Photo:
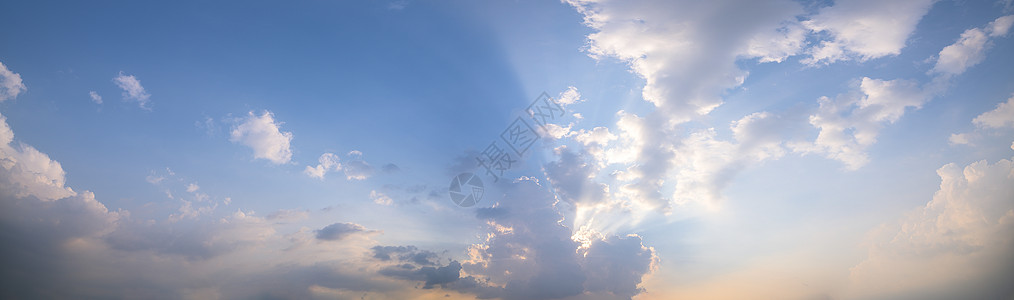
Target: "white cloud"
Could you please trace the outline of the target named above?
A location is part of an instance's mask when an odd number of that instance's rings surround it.
[[[865,149],[876,142],[879,131],[883,124],[896,122],[909,108],[917,109],[932,98],[916,82],[909,80],[883,80],[864,77],[856,89],[835,98],[822,97],[818,100],[819,107],[816,113],[810,116],[810,123],[820,131],[814,143],[794,143],[793,148],[796,152],[809,153],[813,152],[824,154],[828,157],[845,163],[848,169],[855,170],[866,164],[869,159]]]
[[[571,123],[566,127],[552,123],[548,123],[544,128],[540,126],[540,135],[553,139],[560,139],[572,133],[571,128],[575,124]]]
[[[304,170],[305,175],[323,180],[326,174],[331,171],[343,171],[347,180],[363,180],[368,178],[374,174],[375,168],[363,159],[363,153],[357,150],[353,150],[346,154],[343,163],[335,153],[325,153],[320,156],[318,160],[318,165],[314,166],[306,166]],[[391,164],[386,166],[389,171],[398,170],[396,165]]]
[[[808,30],[798,23],[794,22],[783,22],[783,26],[776,29],[759,34],[751,38],[747,48],[746,57],[758,57],[760,62],[774,62],[779,63],[790,57],[799,53],[805,45],[805,41]]]
[[[200,187],[195,183],[191,183],[187,185],[186,190],[188,192],[192,193],[197,191]]]
[[[990,24],[987,30],[991,37],[997,37],[1006,36],[1014,23],[1014,15],[1009,15],[998,18],[992,22]]]
[[[973,298],[984,299],[1003,298],[1010,295],[1009,277],[1014,276],[1014,261],[1011,256],[1014,251],[1014,184],[1014,163],[1004,158],[993,165],[981,160],[962,168],[954,164],[944,165],[937,172],[941,179],[940,187],[927,204],[904,216],[896,223],[886,225],[873,233],[867,258],[851,270],[850,298],[875,296],[879,298],[903,294],[920,298]]]
[[[615,173],[617,179],[621,182],[616,190],[621,198],[637,206],[651,209],[665,213],[671,212],[670,199],[662,194],[661,190],[674,166],[675,151],[678,142],[677,137],[678,133],[674,125],[659,119],[666,118],[662,115],[653,113],[643,118],[636,115],[620,111],[620,119],[617,123],[619,134],[618,142],[610,149],[606,150],[606,156],[610,163],[619,163],[626,164],[626,169]],[[660,126],[656,124],[667,124]]]
[[[282,212],[263,219],[250,211],[239,210],[224,216],[212,216],[198,207],[183,208],[164,222],[147,219],[143,208],[139,217],[123,210],[111,211],[89,191],[75,192],[64,185],[65,175],[59,163],[30,146],[13,142],[14,134],[0,114],[0,226],[4,268],[0,275],[3,296],[9,298],[123,298],[177,298],[215,296],[227,299],[263,298],[310,299],[318,296],[349,295],[354,298],[379,296],[392,299],[424,298],[437,299],[453,291],[439,290],[421,290],[415,287],[421,281],[432,287],[457,278],[457,273],[430,272],[425,268],[412,267],[423,277],[397,281],[378,273],[383,269],[398,268],[404,270],[405,262],[381,262],[367,256],[369,248],[377,244],[368,237],[380,232],[352,223],[335,223],[318,230],[288,227],[283,224],[300,218],[300,213]],[[182,183],[167,169],[155,183]],[[196,183],[184,187],[198,195]],[[455,270],[450,264],[433,270]],[[193,203],[205,201],[196,195]],[[249,263],[251,258],[257,258],[257,264]],[[439,262],[439,257],[432,257],[430,261]],[[342,240],[338,244],[325,241]]]
[[[951,134],[948,139],[949,143],[957,145],[965,145],[970,144],[969,137],[970,134],[966,133],[961,133],[963,134]]]
[[[329,171],[336,171],[341,170],[342,167],[338,156],[333,153],[323,153],[318,160],[319,164],[314,167],[308,166],[304,169],[304,173],[311,177],[317,178],[323,180],[325,175]]]
[[[716,130],[710,129],[692,133],[677,147],[675,160],[676,172],[673,179],[675,184],[672,200],[677,204],[698,203],[711,208],[717,207],[725,200],[722,191],[742,169],[769,159],[777,159],[785,154],[781,134],[789,124],[780,118],[766,112],[759,112],[744,117],[739,120],[731,122],[730,128],[734,134],[735,141],[718,140]]]
[[[982,28],[974,28],[966,30],[955,43],[945,47],[938,54],[936,63],[930,73],[938,75],[945,79],[951,76],[962,74],[970,67],[982,62],[985,57],[985,53],[991,43],[991,38],[1002,37],[1006,35],[1014,19],[1013,15],[998,18]]]
[[[616,140],[618,137],[610,132],[608,127],[603,127],[596,127],[589,131],[589,130],[582,129],[576,132],[574,139],[584,145],[584,150],[590,154],[601,167],[603,168],[608,159],[605,155],[605,147],[612,141]]]
[[[581,98],[581,95],[575,87],[569,86],[565,91],[561,93],[556,100],[559,103],[564,106],[583,102],[586,100]]]
[[[45,154],[28,145],[13,142],[14,134],[8,125],[4,116],[0,114],[0,170],[6,180],[0,182],[0,186],[6,193],[10,193],[19,198],[33,196],[42,201],[52,201],[77,195],[71,188],[64,186],[65,180],[65,173],[60,163],[51,159]]]
[[[103,102],[102,98],[97,92],[93,91],[89,91],[89,95],[92,101],[96,103],[97,104],[102,104]]]
[[[168,219],[171,222],[177,222],[183,219],[193,219],[203,215],[207,215],[215,211],[217,207],[217,203],[212,203],[211,205],[197,206],[194,205],[194,201],[180,199],[181,204],[176,213],[171,213]]]
[[[628,62],[632,71],[646,80],[641,96],[666,114],[666,121],[682,123],[701,115],[707,114],[722,103],[721,95],[724,90],[741,85],[747,73],[735,66],[736,59],[756,57],[766,61],[779,61],[795,53],[803,38],[795,25],[795,16],[804,13],[799,4],[791,1],[629,1],[568,0],[584,17],[585,23],[597,32],[589,35],[588,52],[595,58],[615,57]]]
[[[375,203],[381,205],[389,206],[393,204],[393,202],[392,198],[381,192],[375,191],[377,190],[372,190],[369,196],[371,200]]]
[[[938,59],[932,71],[933,72],[948,75],[961,74],[969,67],[980,63],[984,58],[984,52],[988,39],[986,34],[983,30],[976,28],[965,30],[957,42],[942,49],[938,55]]]
[[[998,103],[995,109],[981,114],[973,119],[973,123],[982,128],[995,128],[1014,127],[1014,94],[1004,102]]]
[[[900,54],[908,38],[924,15],[925,15],[937,0],[891,1],[861,0],[835,1],[834,5],[820,9],[819,13],[801,24],[815,32],[827,32],[832,39],[822,41],[807,52],[811,56],[801,62],[808,64],[829,63],[846,60],[855,60],[864,61],[885,56]]]
[[[124,75],[122,71],[118,75],[112,79],[114,83],[124,91],[122,95],[124,100],[132,101],[136,101],[139,107],[146,110],[152,110],[149,104],[150,96],[145,90],[138,79],[132,75]]]
[[[1,61],[0,63],[0,102],[7,100],[16,98],[20,93],[26,90],[26,87],[23,83],[20,75],[9,70],[7,68]]]
[[[259,117],[251,111],[246,119],[232,130],[230,141],[248,146],[254,151],[254,157],[259,158],[266,159],[276,164],[282,164],[290,161],[292,154],[290,147],[290,143],[293,137],[291,132],[284,132],[279,129],[281,122],[276,122],[272,113],[268,111],[264,111]]]

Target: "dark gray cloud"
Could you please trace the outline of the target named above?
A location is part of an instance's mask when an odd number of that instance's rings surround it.
[[[456,281],[460,279],[461,264],[456,261],[451,261],[448,265],[437,267],[430,266],[426,267],[417,267],[411,264],[404,264],[391,266],[381,269],[378,273],[385,276],[414,281],[422,281],[424,289],[431,289],[438,285],[443,286]]]
[[[434,252],[426,250],[421,250],[414,246],[376,246],[370,249],[373,257],[383,261],[392,261],[410,263],[421,266],[431,266],[435,265],[439,262],[440,258],[438,254]]]
[[[372,233],[377,231],[367,229],[360,225],[352,223],[334,223],[316,231],[316,238],[321,240],[334,241],[343,239],[351,235],[359,233]]]

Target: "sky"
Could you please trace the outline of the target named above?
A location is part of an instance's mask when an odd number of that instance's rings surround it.
[[[1014,111],[1014,2],[982,0],[699,1],[645,0],[481,1],[363,0],[337,1],[41,1],[0,2],[0,285],[0,298],[215,299],[1009,299],[1014,293]]]

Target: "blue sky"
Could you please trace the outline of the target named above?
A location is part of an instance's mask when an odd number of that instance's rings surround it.
[[[0,155],[1,294],[4,298],[333,299],[674,299],[936,299],[1013,297],[1014,270],[1014,55],[1014,5],[1009,1],[615,1],[402,1],[204,2],[28,2],[0,4]],[[464,208],[451,201],[449,183],[460,173],[475,173],[485,187],[480,203]],[[517,119],[530,125],[538,136],[527,152],[511,152],[506,136]],[[541,127],[527,108],[544,93],[564,110]],[[513,158],[496,179],[476,163],[494,148]]]

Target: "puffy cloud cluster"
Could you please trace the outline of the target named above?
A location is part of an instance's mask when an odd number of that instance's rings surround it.
[[[785,154],[777,131],[787,128],[786,120],[795,120],[796,116],[778,116],[764,112],[745,116],[735,141],[721,141],[713,130],[682,132],[679,125],[708,114],[721,104],[723,92],[740,85],[748,73],[735,65],[739,59],[756,59],[761,62],[779,62],[804,53],[810,56],[802,63],[813,64],[856,59],[862,61],[899,53],[918,22],[935,1],[927,0],[901,3],[870,1],[840,1],[808,15],[799,3],[791,1],[715,1],[704,3],[689,1],[644,1],[572,0],[567,2],[583,15],[586,25],[595,30],[588,38],[588,53],[595,58],[615,57],[628,62],[632,71],[646,80],[641,97],[655,105],[655,110],[643,116],[619,111],[615,135],[606,128],[589,131],[581,129],[567,133],[584,145],[588,155],[598,167],[620,163],[622,169],[612,173],[606,190],[633,205],[669,213],[672,203],[700,202],[713,204],[721,199],[720,189],[744,166]],[[851,168],[857,168],[867,161],[864,149],[874,142],[881,122],[894,122],[910,107],[919,108],[929,98],[919,85],[910,81],[863,78],[856,92],[835,99],[823,98],[818,112],[809,121],[822,132],[815,143],[794,143],[796,151],[822,153],[845,162]],[[746,132],[753,121],[775,124],[779,127]],[[671,194],[663,193],[667,186],[675,191]],[[597,172],[584,165],[585,173]],[[598,185],[584,182],[585,187]]]
[[[525,299],[555,299],[559,298],[580,299],[628,299],[642,291],[638,286],[644,275],[652,271],[658,260],[653,249],[643,245],[639,236],[606,236],[593,232],[575,230],[562,224],[555,197],[534,179],[522,178],[510,185],[505,197],[492,208],[480,209],[478,217],[486,221],[488,233],[484,242],[470,247],[468,260],[460,263],[462,277],[446,284],[446,288],[474,294],[480,298]],[[456,266],[454,261],[448,267]]]
[[[757,59],[761,62],[780,62],[795,55],[806,54],[803,64],[825,64],[851,60],[864,61],[900,53],[918,23],[936,1],[932,0],[893,2],[857,0],[837,2],[808,14],[797,2],[714,1],[705,3],[674,1],[642,1],[572,0],[567,2],[583,15],[586,25],[597,31],[588,36],[588,53],[595,58],[616,57],[629,63],[631,70],[646,80],[641,97],[655,105],[657,110],[643,117],[622,112],[617,127],[621,133],[614,160],[631,165],[619,175],[631,182],[613,190],[655,209],[666,211],[669,198],[658,191],[666,185],[664,178],[693,162],[673,162],[681,144],[700,145],[702,133],[681,134],[676,126],[707,114],[722,103],[722,93],[741,84],[748,73],[735,66],[738,59]],[[858,80],[854,90],[835,98],[823,97],[818,101],[820,106],[808,121],[821,132],[813,143],[792,142],[793,150],[802,153],[819,153],[843,162],[850,169],[857,169],[869,161],[866,149],[874,143],[881,127],[896,121],[909,109],[917,109],[945,89],[949,78],[980,62],[991,39],[1007,35],[1014,16],[1004,16],[981,28],[968,29],[955,44],[942,49],[931,72],[935,79],[927,85],[904,79],[887,80],[864,77]],[[716,156],[700,159],[723,161],[722,150]],[[601,156],[605,150],[589,149]],[[682,135],[687,141],[673,141]],[[732,17],[738,22],[723,22]]]
[[[897,297],[901,295],[925,299],[971,298],[994,299],[1009,297],[1014,291],[1008,281],[1014,276],[1014,204],[1014,163],[1006,158],[992,164],[985,161],[975,162],[962,168],[954,164],[944,165],[937,172],[941,179],[940,187],[927,204],[907,214],[896,223],[888,224],[874,232],[867,258],[852,269],[850,274],[852,296]]]
[[[709,207],[718,207],[724,198],[722,191],[737,173],[746,167],[770,159],[775,159],[784,155],[785,151],[782,145],[783,136],[777,135],[789,124],[779,117],[766,112],[761,112],[749,115],[731,123],[730,127],[734,135],[736,141],[724,141],[718,138],[714,129],[709,129],[691,133],[676,150],[676,163],[679,167],[674,176],[676,183],[672,198],[675,203],[682,204],[696,202]]]
[[[410,281],[394,280],[380,273],[397,263],[392,261],[379,264],[365,255],[374,242],[367,237],[379,232],[358,224],[338,222],[316,230],[302,228],[293,232],[286,229],[285,222],[305,217],[306,213],[283,211],[263,218],[243,209],[218,218],[207,214],[161,220],[138,218],[127,211],[111,211],[89,191],[78,192],[65,185],[65,173],[60,164],[31,146],[15,142],[13,131],[0,115],[0,226],[5,230],[0,236],[0,297],[13,299],[34,298],[139,298],[228,299],[271,298],[304,299],[358,299],[362,298],[401,299],[416,297],[440,298],[445,293],[416,291]],[[454,266],[423,270],[426,285],[439,285]],[[154,174],[148,177],[153,184],[165,185],[179,181],[170,169],[166,174]],[[199,199],[200,188],[195,182],[180,188]],[[435,255],[413,255],[412,261],[436,263]]]
[[[282,164],[287,163],[291,160],[292,152],[290,148],[290,143],[293,137],[291,132],[284,132],[280,130],[281,122],[276,122],[272,113],[266,110],[258,116],[251,111],[245,119],[232,129],[230,140],[235,143],[239,143],[249,147],[254,151],[254,157],[268,160],[275,164]]]
[[[810,124],[820,131],[814,143],[794,143],[794,150],[803,153],[820,153],[844,163],[848,169],[856,170],[870,161],[866,149],[875,143],[880,129],[886,124],[893,123],[903,116],[908,109],[917,109],[937,95],[945,91],[952,77],[964,73],[968,68],[981,62],[985,55],[990,39],[1005,36],[1014,20],[1014,16],[1004,16],[993,21],[982,28],[973,28],[965,31],[955,43],[945,47],[939,52],[934,67],[928,72],[934,77],[931,81],[921,85],[917,81],[904,79],[884,80],[864,77],[852,91],[834,98],[822,97],[818,100],[819,107],[816,113],[810,116]],[[950,142],[958,144],[968,143],[968,135],[952,135]],[[980,124],[991,124],[986,116]]]
[[[625,1],[572,0],[567,2],[584,15],[585,24],[597,31],[589,35],[589,53],[596,58],[615,57],[628,62],[632,71],[646,80],[641,96],[666,114],[668,121],[687,122],[697,116],[707,114],[722,103],[721,95],[723,91],[741,84],[748,73],[736,67],[735,61],[742,57],[753,57],[768,61],[780,61],[799,52],[804,37],[794,17],[803,13],[802,7],[791,1],[659,1],[655,0]]]
[[[51,159],[45,154],[28,145],[14,142],[14,133],[8,125],[4,116],[0,115],[0,156],[0,168],[4,173],[5,180],[0,183],[5,193],[9,193],[15,197],[25,197],[32,196],[41,201],[47,202],[77,195],[71,188],[64,186],[65,180],[65,173],[60,163]]]
[[[794,145],[794,151],[806,153],[816,152],[824,154],[828,157],[843,162],[848,169],[855,170],[866,164],[869,160],[865,149],[875,143],[879,132],[884,123],[894,123],[910,108],[918,109],[931,98],[915,81],[898,79],[894,80],[882,80],[863,77],[855,91],[833,98],[823,97],[819,99],[819,107],[816,113],[810,116],[809,122],[820,131],[814,143],[799,143]]]
[[[985,52],[990,44],[991,40],[1000,37],[1006,36],[1014,20],[1014,15],[1011,15],[998,18],[983,28],[975,28],[969,29],[962,33],[959,40],[953,44],[942,49],[938,55],[937,60],[931,72],[945,76],[956,75],[963,73],[970,67],[979,63],[985,58]]]
[[[333,153],[324,153],[319,157],[318,161],[318,165],[314,167],[308,166],[304,169],[304,173],[311,177],[317,178],[322,180],[328,171],[336,171],[341,170],[341,165],[339,157]]]
[[[830,38],[822,41],[808,50],[809,57],[802,61],[807,64],[828,63],[847,60],[855,60],[864,61],[890,55],[898,55],[905,46],[907,40],[919,22],[937,0],[891,1],[861,0],[848,0],[846,1],[835,1],[834,5],[822,8],[818,13],[802,23],[806,28],[815,32],[826,32]]]

